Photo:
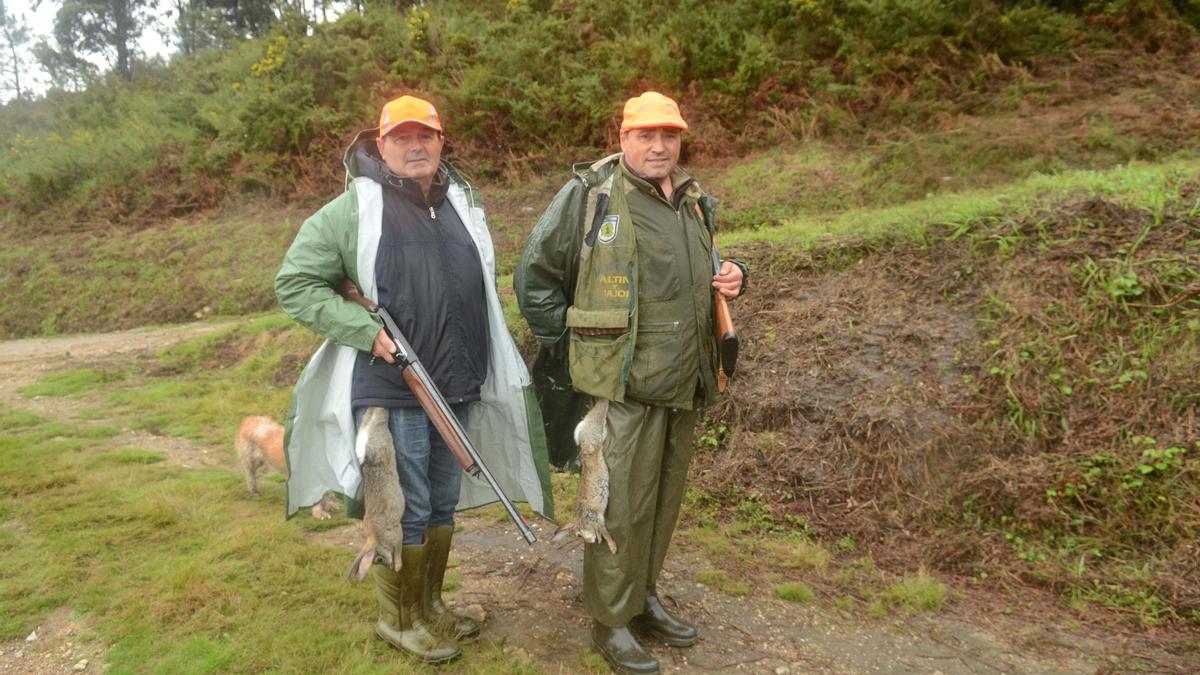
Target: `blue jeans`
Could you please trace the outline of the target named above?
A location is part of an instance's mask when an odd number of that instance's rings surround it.
[[[422,544],[426,528],[454,524],[454,515],[458,501],[463,470],[421,408],[390,408],[389,413],[389,430],[392,434],[401,486],[406,503],[402,519],[403,545]],[[464,428],[467,423],[467,403],[450,406]],[[359,425],[366,408],[355,408],[355,423]]]

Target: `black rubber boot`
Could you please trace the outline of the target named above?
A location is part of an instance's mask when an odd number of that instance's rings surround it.
[[[698,637],[698,633],[696,628],[677,619],[667,612],[657,597],[656,592],[651,591],[646,594],[645,608],[639,616],[635,617],[634,621],[639,628],[643,628],[654,637],[671,646],[678,647],[688,647],[694,645]]]
[[[660,672],[658,661],[642,648],[627,626],[612,628],[593,620],[592,629],[592,637],[593,645],[616,672],[639,675],[646,674],[655,674]]]
[[[452,660],[462,653],[454,643],[445,643],[429,631],[422,618],[421,608],[425,561],[425,545],[420,545],[402,546],[402,569],[398,574],[384,564],[376,564],[371,567],[371,574],[376,587],[380,610],[380,618],[375,627],[376,635],[394,647],[426,663],[442,663]]]
[[[426,541],[426,579],[423,609],[425,618],[435,629],[460,641],[472,641],[478,638],[481,626],[473,619],[453,613],[444,604],[441,595],[453,534],[453,525],[428,528],[425,533]]]

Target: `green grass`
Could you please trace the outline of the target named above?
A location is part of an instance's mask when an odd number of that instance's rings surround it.
[[[775,586],[773,590],[776,596],[787,601],[799,603],[808,603],[815,599],[815,593],[811,587],[806,584],[798,582],[789,582]]]
[[[37,383],[20,388],[19,393],[26,397],[43,396],[67,396],[78,397],[90,392],[94,391],[102,385],[123,379],[124,375],[121,371],[113,370],[103,370],[91,368],[84,368],[75,370],[46,374]]]
[[[370,626],[376,617],[371,587],[347,583],[342,576],[347,560],[345,552],[308,542],[302,529],[279,517],[282,485],[265,483],[263,500],[247,499],[236,473],[224,470],[187,470],[157,462],[157,454],[134,448],[108,449],[103,436],[67,425],[53,424],[26,413],[0,409],[0,580],[0,641],[26,636],[53,608],[65,606],[81,613],[108,649],[105,659],[112,672],[390,672],[421,669],[372,638]],[[496,644],[467,646],[467,661],[482,672],[537,672],[536,666],[509,658]],[[44,429],[53,426],[56,435],[48,438]]]
[[[887,607],[908,614],[936,610],[943,606],[948,592],[946,586],[922,569],[917,574],[907,576],[886,588],[879,596],[879,600]]]
[[[724,248],[752,242],[782,243],[797,249],[808,249],[821,242],[848,239],[886,239],[914,243],[924,240],[931,226],[958,227],[995,216],[1030,212],[1040,205],[1074,196],[1101,196],[1119,203],[1162,204],[1177,193],[1179,177],[1200,173],[1200,160],[1181,159],[1161,164],[1132,163],[1109,170],[1076,170],[1053,174],[1038,174],[1001,187],[944,194],[883,208],[858,208],[827,217],[811,215],[791,219],[776,227],[730,232],[719,235],[718,243]]]
[[[268,215],[248,207],[243,213],[215,213],[182,226],[143,229],[113,236],[108,232],[77,232],[54,230],[36,234],[0,227],[0,281],[0,338],[103,331],[162,323],[178,323],[213,314],[231,315],[266,310],[276,306],[272,281],[302,216],[278,207]]]
[[[117,464],[133,464],[146,465],[161,462],[168,458],[161,453],[153,451],[136,448],[126,448],[108,451],[101,455],[99,460],[106,463]]]
[[[602,674],[604,674],[612,672],[610,667],[602,655],[592,650],[590,650],[581,655],[580,660],[580,672]]]
[[[724,231],[776,226],[794,217],[796,213],[817,213],[838,212],[863,203],[860,186],[870,153],[845,150],[826,143],[810,143],[782,149],[778,148],[745,159],[727,168],[696,168],[697,177],[705,189],[721,198],[720,228]]]
[[[701,526],[687,529],[683,534],[686,538],[697,545],[709,555],[716,559],[736,556],[739,551],[739,545],[726,531],[710,526]]]
[[[786,538],[766,540],[756,549],[756,553],[775,564],[781,567],[789,569],[810,570],[822,572],[830,565],[831,555],[824,547],[817,543],[792,536]]]
[[[726,571],[718,569],[708,569],[699,571],[695,575],[696,580],[705,585],[719,590],[724,593],[737,597],[749,595],[750,591],[749,585],[745,582],[730,578]]]

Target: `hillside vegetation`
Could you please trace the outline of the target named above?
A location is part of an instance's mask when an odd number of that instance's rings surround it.
[[[990,577],[1039,585],[1063,594],[1082,612],[1092,602],[1151,623],[1175,620],[1200,623],[1200,558],[1195,545],[1200,523],[1200,434],[1195,419],[1200,400],[1200,188],[1200,163],[1190,162],[1034,179],[995,192],[948,197],[881,211],[845,215],[819,227],[804,221],[742,238],[736,249],[759,272],[758,301],[739,315],[747,352],[737,392],[710,421],[711,451],[700,462],[701,483],[724,504],[761,511],[760,529],[802,527],[831,541],[842,537],[897,565],[915,561],[982,582]]]
[[[880,206],[1072,168],[1103,168],[1133,159],[1154,160],[1193,150],[1200,140],[1194,3],[1141,0],[1097,2],[953,2],[833,0],[709,3],[512,2],[431,2],[422,10],[371,9],[310,26],[282,22],[270,36],[176,60],[166,67],[140,63],[132,83],[116,77],[77,93],[53,91],[40,101],[12,101],[0,113],[0,337],[110,329],[272,308],[270,277],[301,219],[343,188],[340,153],[356,129],[373,124],[380,102],[405,89],[425,93],[439,104],[449,129],[447,157],[483,185],[500,254],[501,275],[510,270],[523,237],[570,165],[613,148],[622,99],[650,85],[677,95],[691,124],[684,160],[723,202],[722,230],[773,225],[800,214]]]
[[[759,0],[614,3],[600,0],[441,1],[400,11],[376,3],[327,23],[285,20],[268,36],[174,60],[169,66],[140,63],[132,83],[116,77],[77,93],[54,91],[38,102],[15,101],[0,111],[0,202],[11,223],[33,232],[91,229],[112,224],[143,225],[209,208],[247,194],[312,197],[330,194],[342,173],[334,159],[355,130],[372,124],[381,102],[406,89],[428,94],[447,118],[452,158],[478,178],[494,178],[511,168],[561,166],[612,144],[620,102],[636,90],[654,86],[678,95],[693,127],[688,150],[696,158],[728,157],[784,141],[859,138],[886,128],[934,129],[948,116],[1019,104],[1048,92],[1021,89],[1030,76],[1055,59],[1092,59],[1099,50],[1122,50],[1122,65],[1142,56],[1191,54],[1200,11],[1192,0],[957,1],[891,0]]]

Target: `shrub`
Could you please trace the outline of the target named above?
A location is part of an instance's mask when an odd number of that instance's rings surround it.
[[[71,222],[144,221],[212,206],[232,194],[326,195],[340,186],[339,154],[355,129],[370,125],[380,103],[402,91],[423,92],[441,106],[450,136],[449,153],[476,174],[495,175],[515,159],[559,166],[613,146],[621,101],[638,90],[657,86],[678,96],[695,130],[689,146],[697,154],[729,154],[736,138],[754,145],[772,141],[782,118],[817,121],[825,134],[853,133],[873,115],[888,115],[897,93],[933,102],[960,99],[1007,77],[1004,64],[1023,63],[1090,39],[1111,40],[1101,29],[1123,30],[1149,16],[1175,30],[1171,44],[1186,50],[1191,32],[1178,18],[1190,3],[1141,2],[1066,3],[897,0],[739,0],[721,3],[513,0],[480,3],[447,1],[401,10],[378,5],[309,26],[294,16],[264,37],[160,65],[140,64],[133,84],[112,77],[80,93],[54,91],[36,103],[17,102],[0,109],[1,204],[14,206],[27,223],[53,206]],[[1100,12],[1108,20],[1087,24],[1082,18]]]

